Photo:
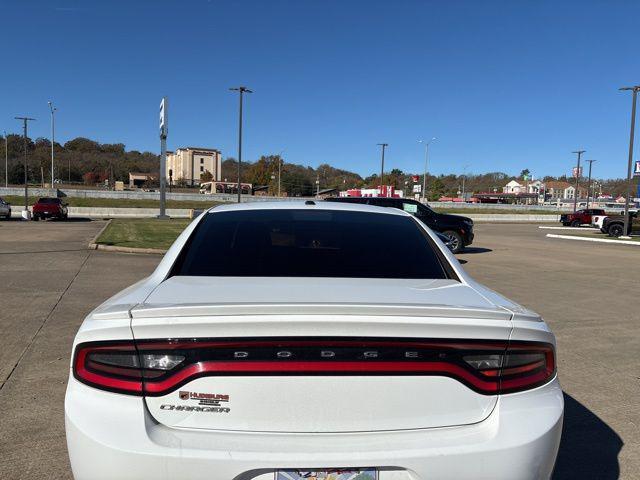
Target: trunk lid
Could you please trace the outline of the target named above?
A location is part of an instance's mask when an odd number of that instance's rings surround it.
[[[507,341],[511,329],[510,312],[492,303],[469,286],[450,280],[329,279],[172,277],[157,287],[144,302],[131,310],[134,337],[142,347],[147,339],[182,339],[189,342],[207,340],[206,347],[200,350],[204,356],[226,355],[231,362],[215,364],[218,370],[189,377],[168,393],[149,393],[145,398],[148,409],[156,420],[170,427],[246,431],[285,432],[342,432],[395,430],[438,427],[476,423],[486,418],[495,406],[497,396],[478,392],[456,379],[445,375],[390,371],[365,372],[356,360],[373,352],[387,358],[399,358],[414,350],[415,341],[426,339]],[[236,371],[248,365],[233,355],[275,360],[268,371]],[[295,371],[294,364],[310,370]],[[292,358],[278,358],[283,351]],[[207,361],[197,362],[200,369]]]

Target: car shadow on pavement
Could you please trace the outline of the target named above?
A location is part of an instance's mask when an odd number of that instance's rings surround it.
[[[65,219],[55,220],[56,222],[73,223],[84,222],[88,222],[92,221],[92,219],[87,217],[70,217]]]
[[[565,404],[563,433],[553,477],[554,480],[583,479],[614,480],[619,478],[620,470],[618,459],[618,455],[624,443],[619,435],[596,415],[568,394],[564,393],[564,400]]]
[[[471,254],[486,253],[491,252],[494,250],[488,248],[478,247],[465,247],[465,249],[460,253],[463,254]]]

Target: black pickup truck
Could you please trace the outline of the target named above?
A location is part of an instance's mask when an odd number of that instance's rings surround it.
[[[614,216],[609,216],[604,219],[601,231],[608,234],[609,236],[618,237],[624,235],[624,215],[612,215]],[[640,219],[638,216],[638,212],[629,212],[630,219],[628,229],[625,235],[640,234]]]
[[[366,204],[370,205],[386,207],[397,208],[412,214],[436,232],[439,232],[448,237],[450,242],[448,246],[453,253],[458,253],[464,250],[464,248],[472,243],[474,238],[473,225],[473,220],[462,216],[438,213],[427,206],[413,199],[378,197],[330,197],[325,201]]]

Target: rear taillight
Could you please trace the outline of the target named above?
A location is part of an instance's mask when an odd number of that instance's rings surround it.
[[[436,339],[337,338],[258,338],[254,339],[214,339],[146,340],[138,342],[94,342],[79,344],[76,348],[73,365],[74,376],[81,382],[104,390],[135,395],[162,396],[201,376],[333,376],[338,375],[355,376],[382,375],[445,376],[459,381],[478,393],[489,395],[515,392],[530,389],[548,382],[555,375],[555,358],[553,345],[536,342],[483,341]]]

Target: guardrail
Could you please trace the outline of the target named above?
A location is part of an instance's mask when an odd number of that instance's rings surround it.
[[[120,191],[66,188],[62,189],[51,189],[35,187],[29,187],[29,194],[35,196],[54,196],[58,194],[63,197],[88,198],[126,199],[145,200],[159,200],[159,192],[146,192],[138,190],[126,191]],[[448,202],[429,202],[430,206],[434,208],[459,209],[521,210],[528,211],[553,211],[564,212],[573,210],[573,204],[559,205],[555,204],[543,205],[488,204]],[[237,201],[237,194],[211,194],[189,193],[167,193],[166,199],[178,201],[188,201],[209,202],[213,201],[229,203]],[[313,197],[286,197],[264,196],[243,195],[241,199],[245,202],[302,200],[315,198]],[[0,187],[0,195],[22,196],[24,192],[23,187]]]
[[[158,208],[127,208],[105,207],[68,207],[68,213],[70,218],[91,218],[96,219],[119,218],[154,218],[158,216],[159,212]],[[479,214],[475,213],[466,215],[476,222],[483,223],[554,223],[559,221],[559,216],[554,214],[541,215],[531,214]],[[172,218],[193,218],[203,212],[203,210],[197,209],[166,209],[167,215]],[[12,218],[21,218],[21,210],[13,208]]]

